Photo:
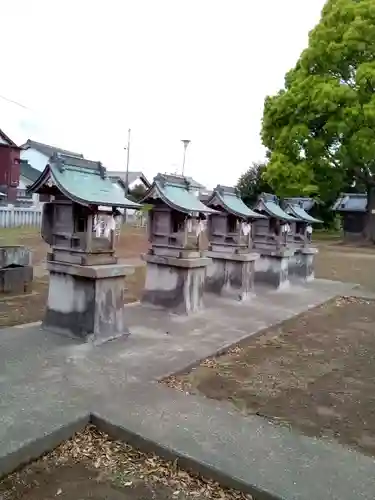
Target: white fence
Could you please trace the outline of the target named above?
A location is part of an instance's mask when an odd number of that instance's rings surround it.
[[[41,224],[42,212],[41,208],[31,207],[30,208],[18,207],[0,206],[0,228],[5,228],[27,226],[34,226],[39,227]]]
[[[42,208],[34,207],[22,207],[0,206],[0,228],[6,228],[26,226],[31,226],[40,227],[42,216]],[[138,227],[145,227],[146,223],[146,216],[141,212],[137,211],[133,211],[133,213],[128,214],[127,219],[128,224]]]

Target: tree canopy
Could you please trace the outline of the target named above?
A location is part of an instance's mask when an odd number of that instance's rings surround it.
[[[137,202],[141,200],[144,196],[147,190],[146,189],[142,184],[139,184],[129,191],[129,198],[134,201]]]
[[[345,186],[355,185],[368,192],[368,211],[375,206],[375,0],[328,0],[323,10],[320,22],[310,33],[308,47],[301,55],[294,69],[288,72],[285,78],[285,87],[274,96],[266,98],[262,126],[262,139],[270,154],[270,160],[263,177],[279,196],[304,195],[315,195],[326,201],[334,199]]]
[[[267,166],[265,163],[255,163],[255,161],[244,174],[240,178],[237,184],[237,189],[239,193],[245,204],[249,206],[253,205],[257,200],[259,195],[263,192],[270,192],[272,189],[263,176]]]

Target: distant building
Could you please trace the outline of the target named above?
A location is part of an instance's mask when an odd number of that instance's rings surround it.
[[[15,202],[17,195],[17,189],[19,184],[20,166],[20,148],[0,129],[0,198],[11,203]]]
[[[33,195],[27,193],[27,187],[32,184],[38,179],[40,175],[40,171],[34,168],[29,164],[27,160],[21,159],[20,162],[20,176],[19,185],[17,191],[17,200],[18,204],[25,205],[37,205],[39,201],[40,196],[37,194],[31,194]]]
[[[32,167],[40,172],[44,170],[49,160],[54,154],[58,153],[73,156],[80,158],[84,158],[83,154],[69,151],[53,146],[48,145],[28,139],[26,143],[21,146],[21,151],[20,155],[21,159],[26,160]]]
[[[348,240],[354,240],[362,238],[366,223],[367,211],[367,194],[363,193],[342,193],[336,201],[331,210],[338,212],[342,217],[344,238]]]
[[[128,185],[129,191],[140,185],[147,189],[151,186],[151,184],[143,173],[139,171],[128,171]],[[124,190],[126,189],[127,177],[126,171],[107,171],[107,175],[111,178],[113,182],[117,182]]]
[[[21,159],[20,170],[21,171],[20,184],[18,192],[18,200],[19,204],[23,204],[32,203],[34,206],[45,200],[37,194],[30,196],[26,194],[26,190],[27,186],[32,184],[39,177],[40,173],[44,170],[50,159],[55,154],[66,154],[80,158],[84,158],[83,154],[65,150],[60,148],[28,139],[26,143],[21,146],[20,159]]]

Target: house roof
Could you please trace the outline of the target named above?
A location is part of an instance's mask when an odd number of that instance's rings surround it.
[[[141,171],[129,171],[128,174],[128,181],[129,185],[131,184],[139,178],[140,178],[147,188],[148,188],[152,185],[151,184],[146,177]],[[126,185],[126,171],[107,171],[107,174],[111,179],[116,180],[121,180],[125,187]]]
[[[278,199],[275,195],[267,193],[263,193],[259,198],[254,210],[260,212],[264,212],[271,217],[273,217],[282,221],[287,222],[289,221],[294,222],[301,219],[292,216],[287,213],[282,209],[278,203]]]
[[[332,208],[333,211],[344,212],[352,211],[359,212],[366,212],[367,208],[367,194],[363,193],[342,193],[338,198],[334,204]]]
[[[321,223],[322,221],[313,217],[304,210],[304,208],[297,203],[289,203],[285,208],[285,212],[305,222],[312,223]]]
[[[61,154],[80,158],[84,158],[83,154],[69,151],[53,146],[48,145],[28,139],[26,143],[22,145],[22,149],[27,149],[31,148],[37,150],[42,154],[49,158],[56,154]]]
[[[237,194],[235,188],[226,186],[218,185],[214,190],[210,198],[205,203],[206,205],[211,207],[219,205],[226,211],[231,214],[244,219],[261,219],[266,217],[259,213],[255,212],[246,206],[242,200]]]
[[[158,174],[154,179],[153,183],[141,202],[152,202],[153,200],[160,199],[174,210],[185,213],[190,214],[194,212],[203,213],[215,213],[215,210],[212,209],[203,204],[192,192],[192,187],[188,179],[181,176],[165,174]]]
[[[8,146],[15,148],[20,149],[18,145],[15,143],[0,129],[0,137],[3,141],[7,143]]]
[[[28,188],[28,192],[40,192],[47,186],[54,185],[66,196],[73,201],[83,205],[95,205],[137,209],[141,206],[126,198],[122,190],[116,187],[107,175],[105,169],[100,162],[95,162],[74,156],[58,154],[53,156],[43,172],[35,182]]]
[[[27,188],[27,184],[21,179],[20,178],[18,188],[16,189],[21,190],[26,190]]]
[[[36,181],[40,175],[40,171],[31,166],[29,162],[26,160],[22,160],[21,158],[20,163],[20,175],[22,176],[32,183]]]

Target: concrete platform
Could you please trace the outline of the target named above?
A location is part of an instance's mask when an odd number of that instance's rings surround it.
[[[314,498],[349,500],[358,499],[373,500],[375,496],[375,460],[330,441],[305,437],[284,427],[272,425],[260,417],[243,417],[228,405],[198,397],[188,396],[155,382],[167,374],[182,370],[258,331],[298,314],[335,296],[352,294],[352,286],[321,280],[284,291],[263,291],[248,303],[238,303],[212,296],[205,312],[190,316],[178,316],[137,304],[128,306],[130,337],[117,339],[99,347],[44,331],[38,325],[0,330],[0,474],[6,474],[19,465],[49,450],[90,421],[114,436],[126,440],[143,449],[151,449],[168,458],[180,457],[181,464],[220,480],[225,485],[239,487],[264,499],[310,500]]]

